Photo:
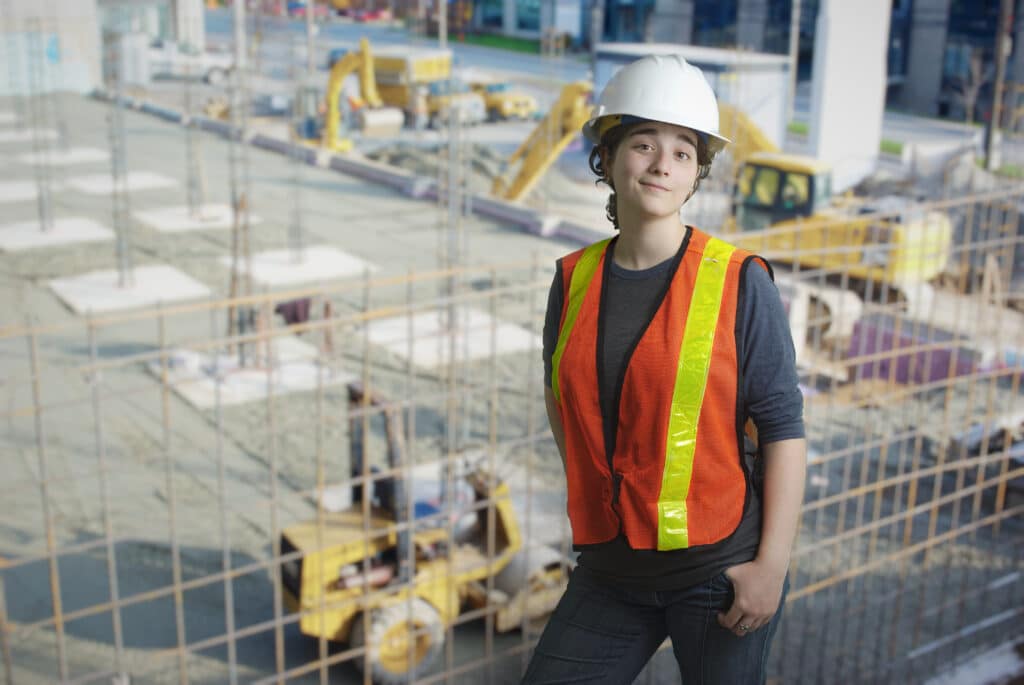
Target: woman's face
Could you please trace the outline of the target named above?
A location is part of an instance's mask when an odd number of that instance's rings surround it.
[[[617,145],[611,161],[610,174],[615,191],[619,215],[651,220],[677,214],[693,190],[698,173],[697,150],[697,133],[687,128],[660,122],[646,122],[634,126]]]

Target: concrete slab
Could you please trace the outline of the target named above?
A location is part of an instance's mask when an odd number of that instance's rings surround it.
[[[35,201],[37,194],[37,184],[33,181],[6,181],[0,183],[0,203],[5,202],[16,202]],[[56,191],[62,187],[60,183],[51,183],[51,191]]]
[[[15,113],[8,111],[0,111],[0,124],[13,124],[17,122],[17,117]]]
[[[327,246],[311,246],[304,249],[299,260],[294,259],[292,251],[288,249],[275,250],[254,254],[252,258],[252,279],[262,285],[273,286],[326,281],[363,276],[367,271],[374,272],[378,270],[376,266],[333,247]],[[230,269],[232,259],[229,255],[218,260]]]
[[[237,356],[224,353],[208,354],[185,349],[174,350],[168,364],[168,381],[176,393],[193,407],[207,409],[216,407],[218,400],[222,406],[235,405],[266,400],[269,391],[275,396],[315,390],[321,382],[324,387],[348,383],[355,379],[355,375],[328,368],[317,361],[318,352],[315,346],[297,339],[291,335],[281,335],[270,340],[271,354],[275,362],[268,374],[268,367],[239,367]],[[158,377],[162,372],[160,361],[148,364],[149,371]]]
[[[223,229],[230,228],[233,223],[233,210],[228,204],[202,204],[198,216],[193,216],[187,206],[174,206],[133,212],[133,216],[140,222],[160,232],[165,232],[169,233],[211,229]],[[249,220],[251,226],[261,223],[260,217],[250,214]]]
[[[64,166],[84,163],[105,162],[109,161],[109,153],[103,149],[88,147],[73,147],[66,149],[54,149],[44,154],[32,152],[19,155],[15,158],[21,163],[33,165],[41,161],[56,166]]]
[[[179,184],[174,178],[151,172],[138,171],[128,173],[125,180],[125,186],[128,191],[137,191],[174,187]],[[68,178],[67,183],[72,189],[89,194],[110,194],[113,190],[113,177],[109,174],[95,174]]]
[[[58,135],[56,130],[52,129],[40,129],[34,133],[32,129],[12,129],[10,130],[0,130],[0,143],[32,142],[36,136],[45,140],[55,140]]]
[[[118,270],[102,270],[71,277],[54,279],[49,282],[50,289],[70,308],[79,314],[107,312],[206,297],[210,294],[209,288],[173,267],[165,265],[148,265],[134,268],[132,283],[122,288],[118,284]]]
[[[0,251],[8,252],[38,248],[55,247],[61,245],[111,240],[116,236],[112,230],[88,218],[63,218],[55,219],[51,228],[44,231],[39,221],[22,222],[0,225]]]
[[[420,368],[432,369],[449,363],[452,333],[447,331],[447,310],[435,310],[412,315],[412,341],[409,340],[410,323],[408,317],[400,316],[370,322],[368,334],[371,343],[383,347],[396,356],[412,363]],[[488,358],[492,352],[492,344],[496,355],[541,349],[541,337],[515,324],[494,320],[489,313],[467,307],[456,309],[455,355],[460,362]]]

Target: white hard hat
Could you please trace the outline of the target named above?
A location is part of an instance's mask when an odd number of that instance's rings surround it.
[[[632,117],[683,126],[706,135],[706,142],[710,153],[715,154],[731,141],[719,134],[719,115],[716,97],[700,69],[690,64],[681,55],[648,55],[623,67],[615,73],[605,87],[589,120],[581,127],[585,138],[592,143],[598,144],[604,132],[621,121],[622,117]]]

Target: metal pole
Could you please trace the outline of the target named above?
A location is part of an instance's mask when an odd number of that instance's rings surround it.
[[[119,678],[127,682],[128,676],[123,666],[124,648],[123,631],[119,604],[120,598],[119,587],[107,473],[105,438],[103,429],[102,406],[102,395],[100,371],[96,370],[91,374],[90,383],[92,392],[97,459],[97,467],[99,475],[100,496],[103,514],[104,535],[106,544],[106,558],[108,569],[108,578],[112,608],[111,613],[115,652],[114,657],[114,669]],[[88,330],[90,361],[95,365],[98,357],[95,326],[90,315]]]
[[[235,617],[233,589],[230,527],[228,521],[228,512],[226,482],[226,466],[224,448],[224,426],[222,396],[223,375],[220,369],[222,354],[220,348],[214,348],[212,352],[214,360],[213,365],[213,372],[215,387],[215,446],[217,466],[217,491],[219,510],[220,535],[222,548],[221,564],[224,575],[224,608],[227,642],[229,685],[238,685],[237,655],[237,647],[235,639]]]
[[[798,80],[797,76],[799,56],[799,35],[801,4],[801,0],[792,0],[791,17],[789,37],[789,53],[790,85],[786,123],[793,120],[795,109],[796,90]]]
[[[5,593],[3,579],[3,575],[0,573],[0,656],[3,660],[5,680],[6,685],[13,685],[13,664],[8,635],[9,630],[5,602]]]
[[[62,681],[68,679],[69,674],[65,644],[65,624],[63,613],[62,590],[59,571],[57,546],[54,525],[54,517],[50,507],[49,476],[45,433],[42,419],[43,411],[41,392],[38,335],[27,321],[27,328],[31,329],[28,342],[30,356],[36,444],[39,463],[39,483],[46,537],[50,586],[56,637],[57,658],[59,673]]]
[[[315,30],[313,9],[315,5],[315,0],[307,0],[305,12],[307,55],[307,74],[312,78],[315,74],[315,65],[314,38]]]
[[[133,283],[130,235],[130,204],[127,186],[127,167],[125,143],[124,108],[122,88],[123,82],[121,70],[123,33],[119,31],[106,34],[113,105],[108,114],[108,131],[111,153],[112,192],[111,190],[112,215],[116,237],[116,248],[119,276],[119,287],[130,287]]]
[[[158,330],[160,355],[162,444],[167,492],[168,518],[171,548],[172,575],[176,631],[179,681],[181,685],[189,685],[182,584],[183,578],[177,529],[176,498],[176,466],[173,456],[170,411],[170,388],[166,323],[166,318],[162,310],[162,304],[158,304]]]
[[[51,163],[49,142],[45,140],[43,127],[51,122],[47,105],[46,53],[43,44],[44,26],[38,18],[33,18],[30,22],[29,74],[30,78],[28,99],[34,161],[33,169],[37,188],[37,205],[41,231],[47,232],[53,228]]]
[[[275,393],[275,372],[276,360],[269,328],[273,319],[273,312],[270,298],[266,296],[261,304],[263,314],[264,328],[260,332],[266,343],[266,386],[267,394],[266,411],[267,445],[269,468],[271,547],[273,562],[270,569],[273,589],[274,639],[276,673],[280,674],[285,670],[284,639],[282,620],[281,557],[279,514],[280,501],[278,484],[277,421],[274,397]],[[257,341],[257,346],[262,347],[264,343],[263,339]]]
[[[447,48],[447,33],[448,29],[447,24],[448,4],[447,0],[439,0],[437,9],[438,13],[438,34],[439,46],[442,50]]]
[[[999,167],[999,157],[995,152],[995,147],[997,140],[1002,107],[1002,91],[1004,86],[1006,70],[1006,62],[1009,52],[1007,48],[1007,30],[1014,4],[1013,0],[1002,0],[995,41],[995,51],[996,69],[992,110],[990,119],[986,128],[985,149],[985,168],[991,171]]]

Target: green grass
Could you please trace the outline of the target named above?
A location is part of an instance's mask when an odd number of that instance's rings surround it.
[[[992,172],[997,175],[1012,179],[1024,179],[1024,166],[1010,163],[1011,164],[1005,164]],[[984,168],[984,158],[980,156],[975,158],[975,163],[978,168]]]
[[[540,54],[540,43],[536,40],[489,34],[473,34],[467,33],[464,37],[464,43],[473,44],[519,52],[533,54]]]
[[[903,146],[902,142],[885,139],[882,139],[880,143],[880,152],[898,156],[902,154]],[[808,123],[800,121],[790,121],[787,126],[787,130],[790,134],[807,136],[809,132],[809,127]]]
[[[902,155],[903,145],[901,142],[887,139],[882,139],[880,145],[880,151],[887,154],[898,156]]]

